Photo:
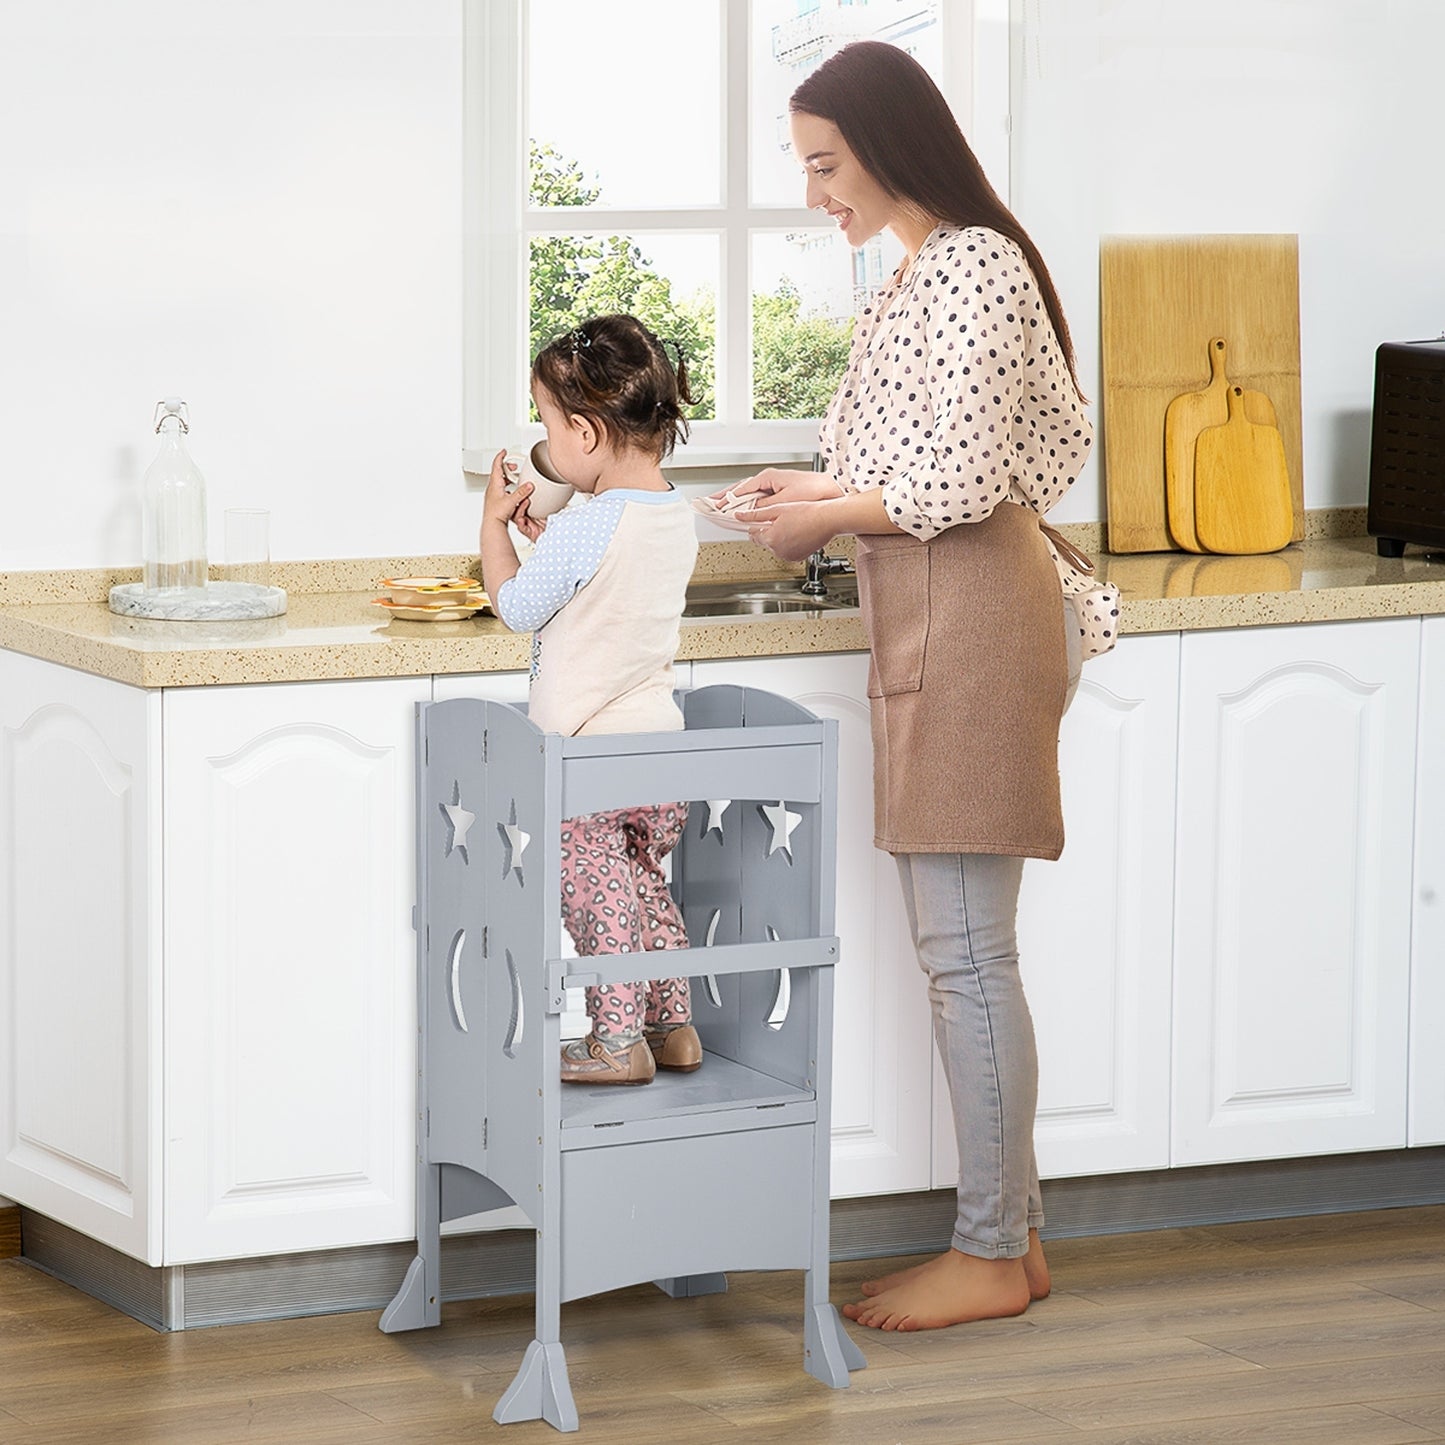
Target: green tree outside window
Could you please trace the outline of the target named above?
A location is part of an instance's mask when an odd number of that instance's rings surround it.
[[[716,298],[708,288],[687,297],[674,297],[671,280],[657,272],[650,258],[629,237],[570,234],[533,236],[530,244],[529,355],[591,315],[625,311],[639,317],[664,339],[680,343],[686,356],[695,403],[688,414],[697,421],[715,417]],[[759,419],[798,419],[821,416],[846,363],[852,325],[821,316],[803,315],[798,292],[786,280],[776,293],[753,297],[753,415]],[[530,143],[529,192],[533,206],[580,207],[597,204],[601,189],[588,183],[579,166],[552,147]]]

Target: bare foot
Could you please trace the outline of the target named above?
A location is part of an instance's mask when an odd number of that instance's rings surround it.
[[[1023,1267],[1029,1287],[1030,1300],[1046,1299],[1052,1289],[1049,1269],[1037,1230],[1031,1229],[1029,1233],[1029,1246],[1027,1255],[1023,1259]],[[864,1297],[873,1298],[914,1278],[930,1267],[936,1261],[930,1261],[872,1280],[865,1280],[860,1287]]]
[[[950,1249],[947,1253],[909,1271],[901,1272],[900,1283],[870,1298],[843,1306],[843,1314],[857,1323],[878,1329],[907,1331],[938,1328],[971,1321],[1012,1316],[1022,1313],[1030,1302],[1029,1285],[1021,1259],[984,1260]]]
[[[1031,1302],[1048,1297],[1051,1291],[1051,1278],[1049,1268],[1037,1230],[1030,1229],[1029,1234],[1029,1250],[1023,1261],[1024,1270],[1028,1282]]]

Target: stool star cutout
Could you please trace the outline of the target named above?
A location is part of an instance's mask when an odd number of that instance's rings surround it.
[[[802,815],[788,811],[781,800],[777,805],[759,805],[759,811],[768,823],[772,831],[767,851],[768,857],[781,849],[786,855],[791,864],[792,858],[790,843],[791,834],[802,820]]]
[[[723,834],[723,815],[731,805],[731,800],[707,800],[708,816],[706,825],[702,834],[705,839],[712,831],[716,830],[721,841]]]
[[[524,882],[522,856],[531,839],[531,835],[517,827],[517,813],[515,800],[511,800],[509,822],[496,825],[507,850],[503,870],[504,879],[515,869],[519,882]]]
[[[466,841],[469,829],[476,819],[475,814],[460,806],[459,784],[454,783],[452,802],[438,805],[449,825],[449,834],[445,844],[444,856],[448,856],[454,850],[460,853],[464,864],[470,864]]]

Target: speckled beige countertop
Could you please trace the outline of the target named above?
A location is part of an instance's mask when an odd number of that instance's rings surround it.
[[[245,622],[166,622],[115,616],[104,604],[111,584],[138,579],[137,569],[0,574],[0,646],[142,687],[160,687],[525,670],[530,642],[488,615],[457,622],[395,621],[372,604],[382,577],[424,574],[476,574],[474,557],[440,556],[275,564],[272,581],[288,590],[289,610],[282,618]],[[1100,574],[1119,584],[1124,598],[1122,633],[1147,633],[1445,613],[1445,566],[1414,547],[1400,560],[1378,558],[1374,539],[1362,535],[1363,512],[1350,509],[1311,515],[1306,539],[1278,553],[1250,558],[1161,553],[1118,556],[1102,553],[1099,526],[1067,526],[1060,529],[1098,558]],[[804,616],[683,621],[681,660],[861,651],[867,644],[856,610]],[[789,571],[746,542],[705,545],[696,571],[699,579],[777,575]]]

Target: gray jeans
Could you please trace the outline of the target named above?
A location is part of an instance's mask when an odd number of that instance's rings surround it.
[[[989,1259],[1022,1257],[1028,1250],[1028,1230],[1043,1224],[1042,1202],[1033,1145],[1038,1073],[1033,1025],[1020,980],[1015,922],[1024,859],[991,854],[896,854],[910,928],[928,985],[935,1036],[951,1098],[959,1155],[958,1211],[951,1245],[963,1253]]]

